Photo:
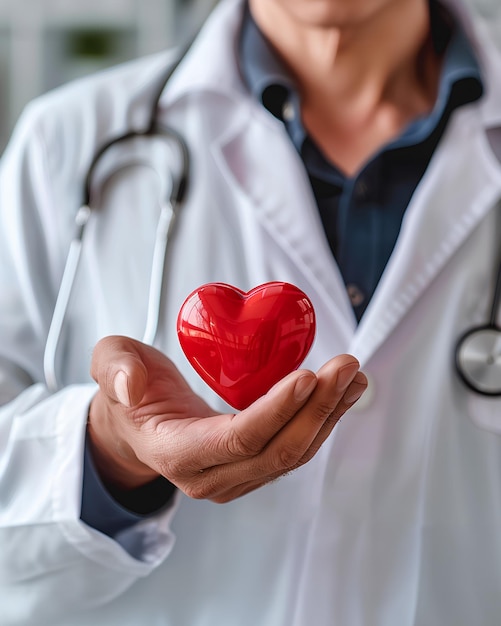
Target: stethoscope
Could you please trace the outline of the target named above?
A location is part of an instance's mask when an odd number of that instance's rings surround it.
[[[156,229],[152,261],[145,328],[142,341],[150,345],[154,343],[157,333],[163,296],[164,272],[168,244],[172,237],[177,218],[185,198],[188,185],[190,162],[188,146],[182,136],[171,127],[159,124],[157,120],[157,111],[160,99],[168,81],[186,53],[187,47],[162,79],[158,90],[153,99],[147,127],[142,130],[131,130],[106,142],[94,155],[85,178],[82,196],[83,201],[75,216],[76,229],[70,245],[47,337],[43,363],[46,386],[53,393],[61,387],[57,376],[57,354],[65,319],[79,264],[86,226],[93,211],[97,208],[94,204],[94,197],[100,194],[92,193],[96,168],[106,153],[115,146],[137,139],[158,137],[174,145],[176,150],[180,155],[180,168],[178,173],[171,172],[171,185],[167,200],[161,202],[160,213]],[[144,165],[143,160],[120,164],[101,182],[101,186],[119,171],[134,165]],[[146,167],[153,167],[148,162]]]
[[[48,333],[44,355],[44,373],[47,386],[52,393],[60,388],[56,372],[57,352],[81,254],[85,227],[94,208],[91,193],[95,171],[104,154],[114,146],[138,138],[160,137],[175,144],[181,156],[181,167],[178,175],[172,174],[171,188],[168,199],[162,203],[156,231],[148,296],[146,323],[143,338],[144,343],[153,344],[157,334],[163,296],[164,276],[167,248],[187,190],[190,164],[188,147],[182,136],[173,128],[159,124],[156,118],[160,98],[169,79],[185,55],[186,50],[169,69],[153,99],[147,128],[143,130],[133,130],[112,139],[104,144],[93,157],[85,179],[82,204],[75,216],[76,229],[68,254]],[[489,322],[467,330],[458,340],[455,351],[455,366],[460,378],[466,386],[478,394],[486,396],[501,396],[501,329],[496,323],[496,316],[501,304],[501,263],[500,259],[492,301]],[[111,174],[132,164],[128,163],[119,165]]]
[[[488,323],[471,328],[462,334],[457,343],[455,353],[455,362],[457,371],[461,379],[468,388],[483,396],[501,396],[501,329],[496,322],[496,317],[499,311],[501,303],[501,257],[498,264]]]

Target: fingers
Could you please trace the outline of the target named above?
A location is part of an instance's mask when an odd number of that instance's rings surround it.
[[[148,377],[147,369],[142,359],[141,352],[142,344],[130,338],[119,336],[110,336],[99,341],[95,347],[92,358],[91,367],[91,376],[99,385],[101,390],[109,398],[127,407],[136,406],[141,400],[144,394]]]
[[[252,481],[239,486],[238,490],[233,492],[230,499],[249,492],[277,479],[284,475],[296,469],[310,460],[318,451],[323,443],[327,438],[334,427],[347,410],[353,406],[361,396],[367,387],[367,378],[362,372],[358,371],[346,391],[342,399],[331,416],[325,422],[305,454],[296,464],[285,471],[282,469],[268,476],[266,480],[261,479],[257,481]],[[228,499],[228,493],[224,496]]]
[[[191,497],[208,498],[216,502],[225,502],[254,489],[300,466],[314,455],[328,436],[338,419],[360,396],[366,385],[365,376],[358,371],[359,363],[353,356],[342,355],[328,362],[315,376],[310,372],[298,372],[296,376],[289,376],[262,398],[233,419],[233,443],[230,457],[226,463],[201,465],[202,473],[192,477],[188,492]],[[306,394],[295,393],[302,388]]]
[[[367,378],[363,372],[359,371],[358,370],[339,403],[338,404],[334,413],[338,420],[350,407],[358,401],[367,388],[368,384]]]
[[[333,413],[359,368],[359,363],[353,356],[342,355],[331,360],[319,370],[316,376],[309,372],[304,372],[294,380],[288,377],[247,410],[239,414],[234,422],[234,436],[239,443],[245,442],[244,453],[259,452],[268,444],[272,456],[285,440],[288,446],[280,449],[278,456],[283,457],[283,461],[298,454],[302,456],[317,435],[327,418]],[[271,441],[279,431],[281,436],[277,441]],[[291,382],[296,383],[291,389]]]
[[[125,489],[133,488],[155,477],[161,473],[157,459],[168,459],[171,455],[159,436],[159,423],[174,424],[195,422],[204,416],[215,415],[209,406],[193,392],[173,363],[159,350],[135,340],[120,336],[110,336],[99,341],[92,354],[91,374],[101,387],[89,406],[88,430],[101,476],[105,483],[118,484]],[[196,438],[191,443],[183,462],[189,465],[190,455],[196,454],[197,444]]]
[[[252,456],[260,452],[276,434],[280,431],[305,403],[317,385],[317,377],[312,371],[300,370],[291,373],[274,386],[266,395],[260,398],[249,407],[234,417],[229,434],[228,446],[231,453],[237,457],[245,457]]]
[[[218,415],[193,393],[172,362],[160,352],[137,341],[124,337],[116,336],[103,339],[96,346],[92,357],[91,373],[101,390],[91,407],[90,416],[96,438],[107,451],[110,446],[116,453],[117,441],[123,441],[133,453],[117,460],[114,466],[136,464],[139,472],[161,473],[193,498],[206,498],[219,502],[227,501],[254,489],[300,466],[314,456],[340,417],[366,387],[366,379],[359,371],[359,362],[351,355],[341,355],[328,362],[316,374],[305,369],[292,372],[255,403],[237,415]]]
[[[367,377],[358,370],[334,410],[325,421],[321,428],[303,456],[296,465],[290,468],[291,471],[302,465],[310,460],[318,451],[331,432],[334,427],[347,410],[353,406],[364,392],[367,387]]]
[[[202,419],[184,420],[172,428],[172,422],[160,424],[159,431],[163,433],[162,437],[169,447],[176,446],[176,458],[167,459],[165,468],[169,478],[175,482],[177,477],[183,474],[182,467],[187,469],[187,477],[197,476],[200,470],[235,462],[258,455],[270,441],[297,412],[304,404],[316,385],[317,379],[313,372],[304,370],[291,373],[274,386],[268,393],[239,414],[225,414],[203,413],[212,417]]]
[[[282,430],[279,435],[271,441],[263,458],[264,463],[275,471],[287,471],[294,466],[301,460],[327,422],[331,430],[337,420],[332,418],[347,389],[359,368],[359,362],[346,354],[330,361],[321,368],[317,374],[317,386],[308,401],[297,414]]]

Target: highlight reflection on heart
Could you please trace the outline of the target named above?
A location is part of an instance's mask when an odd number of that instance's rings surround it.
[[[209,283],[198,288],[187,297],[178,314],[177,331],[181,347],[192,366],[206,383],[222,398],[233,407],[240,410],[248,406],[267,391],[284,376],[298,367],[309,352],[315,335],[315,315],[312,303],[302,291],[293,285],[283,282],[270,282],[258,286],[246,293],[233,286],[222,283]]]

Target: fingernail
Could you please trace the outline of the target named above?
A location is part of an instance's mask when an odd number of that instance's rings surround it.
[[[120,403],[130,408],[130,396],[128,386],[128,378],[127,374],[123,371],[119,371],[115,376],[113,383],[115,395]]]
[[[296,401],[301,402],[305,400],[311,394],[315,387],[317,383],[317,378],[310,375],[303,375],[298,379],[294,388],[294,397]]]
[[[354,381],[349,387],[344,396],[343,399],[346,404],[352,404],[356,402],[360,398],[364,392],[367,386],[366,384],[362,384]]]
[[[337,380],[336,384],[338,389],[341,391],[346,389],[352,380],[359,368],[358,362],[353,362],[342,367],[338,372]]]

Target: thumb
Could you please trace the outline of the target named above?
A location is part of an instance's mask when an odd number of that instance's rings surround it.
[[[98,384],[101,390],[108,398],[129,408],[136,406],[142,399],[146,389],[148,374],[147,369],[141,357],[143,344],[133,339],[122,336],[109,336],[100,340],[96,345],[93,352],[90,372],[92,377]]]

